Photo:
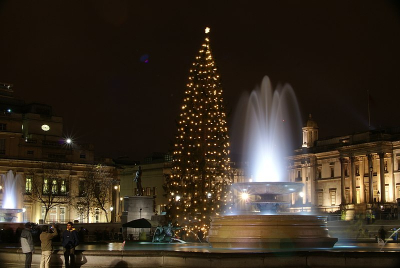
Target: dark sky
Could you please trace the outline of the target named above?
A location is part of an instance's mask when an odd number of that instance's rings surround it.
[[[310,112],[320,127],[320,137],[343,135],[368,129],[367,90],[374,100],[371,106],[371,123],[372,127],[387,126],[399,126],[400,78],[400,9],[396,1],[251,1],[0,1],[0,82],[13,83],[16,96],[28,102],[38,102],[51,105],[55,114],[64,117],[64,132],[79,142],[94,142],[97,154],[110,157],[127,156],[139,160],[155,152],[166,152],[175,133],[175,125],[191,65],[203,40],[205,26],[211,27],[211,46],[222,79],[227,109],[233,112],[242,92],[252,90],[267,74],[275,87],[279,83],[291,83],[297,96],[304,122]]]

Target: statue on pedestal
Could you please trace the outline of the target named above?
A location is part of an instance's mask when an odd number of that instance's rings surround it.
[[[143,196],[143,188],[141,182],[142,170],[140,165],[139,168],[134,179],[134,183],[135,181],[137,185],[137,191],[136,195],[141,196]]]

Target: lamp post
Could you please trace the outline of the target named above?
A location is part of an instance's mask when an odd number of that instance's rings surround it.
[[[381,214],[380,199],[380,193],[379,189],[377,193],[378,197],[378,205],[379,215],[379,219],[381,219]]]

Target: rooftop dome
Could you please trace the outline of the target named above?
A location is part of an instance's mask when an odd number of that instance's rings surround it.
[[[318,128],[318,125],[317,124],[313,119],[311,114],[309,114],[309,117],[305,126],[306,127]]]

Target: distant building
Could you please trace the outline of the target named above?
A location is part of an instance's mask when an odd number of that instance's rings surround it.
[[[295,151],[294,155],[289,157],[289,180],[304,183],[303,192],[292,195],[292,204],[305,209],[315,209],[328,212],[340,210],[348,212],[345,218],[350,219],[356,214],[372,212],[376,210],[389,212],[397,209],[397,201],[400,197],[400,128],[390,128],[375,130],[338,137],[323,139],[318,138],[318,125],[310,116],[303,130],[303,141],[302,148]]]
[[[63,135],[63,122],[62,117],[53,115],[52,106],[36,103],[27,104],[23,101],[13,97],[13,90],[10,84],[0,83],[0,175],[0,204],[4,207],[5,176],[11,170],[15,177],[22,177],[23,184],[20,190],[22,194],[22,204],[20,208],[25,211],[18,214],[16,221],[24,221],[39,222],[44,216],[44,207],[35,197],[31,198],[34,194],[32,182],[39,177],[42,184],[42,193],[47,193],[51,190],[52,196],[61,200],[63,196],[70,197],[71,204],[61,202],[50,209],[47,218],[48,222],[87,221],[78,212],[76,204],[85,193],[82,187],[86,172],[96,167],[99,163],[95,161],[93,144],[76,144]],[[119,181],[115,174],[115,167],[111,161],[103,162],[103,168],[109,175],[108,180],[112,180],[112,186],[109,190],[106,211],[109,210],[109,220],[115,220],[117,215],[121,213],[118,203],[119,197]],[[94,212],[90,216],[89,222],[106,222],[105,211],[94,207]]]

